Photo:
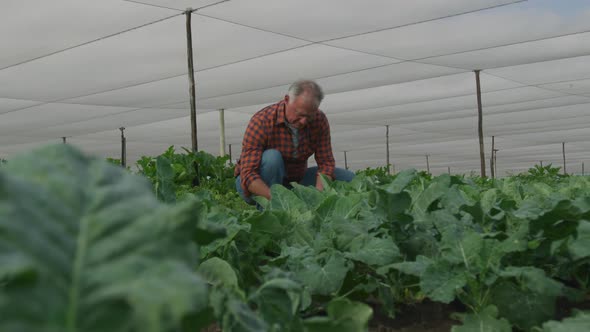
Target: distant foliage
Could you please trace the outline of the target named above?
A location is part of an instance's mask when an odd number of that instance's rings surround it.
[[[107,157],[106,159],[107,161],[108,162],[118,166],[122,165],[121,164],[121,159]]]
[[[554,167],[550,164],[545,166],[536,165],[528,170],[526,171],[528,172],[517,175],[520,180],[527,182],[541,182],[549,184],[554,184],[561,181],[566,179],[571,175],[563,174],[561,172],[561,167]]]
[[[235,208],[251,208],[239,196],[235,189],[234,166],[229,164],[229,156],[218,157],[203,151],[193,152],[183,147],[183,153],[176,152],[174,146],[170,146],[164,153],[158,156],[142,156],[137,162],[139,172],[148,178],[154,185],[155,191],[159,199],[168,202],[173,202],[189,193],[209,192],[215,200]]]

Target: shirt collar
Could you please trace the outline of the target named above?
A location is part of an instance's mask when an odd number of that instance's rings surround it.
[[[286,104],[285,100],[283,100],[278,103],[277,119],[277,123],[279,124],[284,123],[285,125],[287,124],[286,113]]]

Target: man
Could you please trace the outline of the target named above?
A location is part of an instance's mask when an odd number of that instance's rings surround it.
[[[242,152],[235,171],[236,179],[236,187],[242,198],[250,204],[255,204],[252,195],[262,196],[270,200],[271,196],[270,187],[275,184],[287,185],[292,182],[297,182],[303,185],[315,185],[318,190],[323,190],[323,185],[319,174],[323,174],[329,178],[342,181],[351,181],[355,174],[345,169],[336,168],[331,146],[330,129],[326,115],[318,108],[324,96],[321,88],[315,81],[301,80],[292,84],[283,100],[275,104],[266,107],[259,111],[251,118],[244,135],[242,146]],[[314,153],[317,167],[307,167],[307,160]]]

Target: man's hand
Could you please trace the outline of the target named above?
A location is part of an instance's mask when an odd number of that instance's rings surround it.
[[[261,196],[267,198],[269,201],[271,198],[271,194],[270,189],[263,180],[259,179],[252,181],[248,187],[249,192],[254,195]]]
[[[319,191],[323,191],[323,184],[320,173],[317,173],[316,180],[316,187]],[[329,176],[325,175],[326,177],[330,178]]]

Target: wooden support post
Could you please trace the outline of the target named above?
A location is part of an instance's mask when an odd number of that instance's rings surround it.
[[[563,174],[566,175],[567,175],[566,167],[566,163],[565,148],[565,142],[562,142],[562,146],[563,162]]]
[[[195,89],[194,68],[193,59],[192,36],[191,19],[192,9],[190,8],[185,11],[186,19],[187,52],[189,85],[190,105],[191,138],[192,148],[193,152],[198,152],[197,126],[196,110]]]
[[[485,154],[484,150],[483,131],[483,125],[482,104],[481,97],[480,74],[480,70],[475,70],[476,82],[477,99],[478,109],[478,129],[479,141],[480,151],[481,177],[486,177],[485,164]]]
[[[224,109],[222,108],[220,109],[219,110],[220,132],[220,155],[221,157],[225,156],[225,128],[224,113]]]
[[[124,133],[125,127],[120,127],[121,135],[121,165],[124,169],[126,166],[126,139],[124,135]]]
[[[497,169],[497,152],[500,150],[496,149],[493,149],[493,156],[492,154],[494,169],[494,174],[496,178],[498,176]]]
[[[232,147],[231,149],[232,144],[230,144],[228,145],[229,155],[229,164],[232,165],[233,165],[232,156]]]
[[[390,162],[389,143],[389,125],[386,125],[386,154],[387,172],[389,174],[391,174]]]
[[[496,137],[492,136],[492,151],[490,161],[490,170],[491,178],[493,179],[495,178],[494,165],[494,158],[495,152],[494,154],[495,144],[495,138]]]
[[[427,173],[430,174],[429,160],[429,156],[430,155],[426,154],[426,159]]]
[[[343,151],[344,153],[344,159],[345,165],[345,169],[348,170],[347,155],[347,151]]]

